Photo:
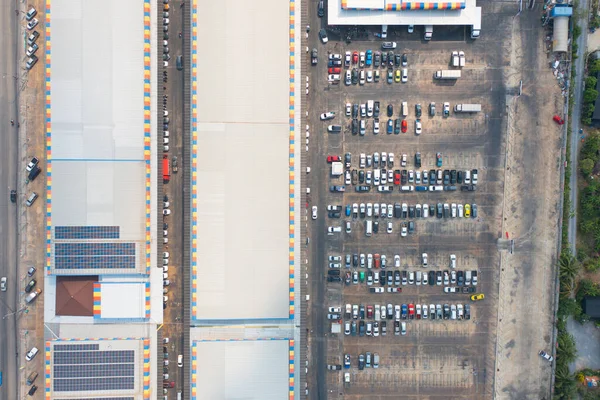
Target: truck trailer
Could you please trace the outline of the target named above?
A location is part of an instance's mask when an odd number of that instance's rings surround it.
[[[439,70],[441,71],[436,71],[434,75],[434,78],[440,80],[457,79],[461,77],[461,71],[459,70]]]
[[[457,113],[473,113],[480,112],[481,110],[481,104],[456,104],[454,107],[454,112]]]

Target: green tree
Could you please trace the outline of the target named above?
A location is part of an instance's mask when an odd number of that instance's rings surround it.
[[[573,257],[570,253],[563,252],[559,260],[559,273],[561,288],[561,292],[565,293],[573,290],[574,279],[577,275],[579,271],[579,264],[575,257]]]
[[[582,173],[587,176],[591,174],[593,171],[595,165],[594,161],[588,158],[582,160],[580,164]]]
[[[587,136],[582,147],[581,152],[581,159],[589,158],[597,162],[599,157],[598,152],[600,149],[600,135],[596,134],[597,133],[592,133]]]
[[[598,91],[593,88],[588,88],[584,90],[583,99],[584,103],[593,103],[596,99],[598,96]]]
[[[590,61],[588,69],[588,74],[596,76],[600,71],[600,60],[591,58]]]
[[[569,316],[578,317],[582,312],[581,306],[575,299],[569,298],[564,299],[560,299],[559,303],[558,314],[559,318],[563,318]]]
[[[596,296],[600,295],[600,289],[597,284],[589,279],[585,278],[579,281],[576,296],[576,301],[581,302],[585,296]]]
[[[587,88],[591,88],[595,89],[597,84],[597,78],[594,76],[588,76],[585,81],[585,87]]]
[[[575,342],[573,336],[567,332],[563,332],[558,335],[557,339],[558,347],[557,356],[557,360],[560,359],[560,363],[567,366],[575,360],[577,356],[577,350]]]
[[[568,399],[570,400],[574,398],[576,391],[576,381],[574,376],[569,373],[568,365],[557,362],[555,373],[555,389],[554,398],[559,399]]]

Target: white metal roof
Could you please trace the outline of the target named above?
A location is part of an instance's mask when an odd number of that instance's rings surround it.
[[[411,9],[395,11],[391,11],[367,9],[370,3],[375,3],[376,0],[328,0],[328,25],[466,25],[479,27],[481,23],[481,7],[476,7],[476,0],[464,0],[465,8],[456,10]],[[393,1],[387,0],[386,5],[397,4],[396,9],[403,3],[401,0]],[[349,8],[352,3],[352,7],[358,9],[342,9],[342,1],[347,4]],[[434,1],[426,3],[442,3]],[[416,5],[418,2],[408,2]]]

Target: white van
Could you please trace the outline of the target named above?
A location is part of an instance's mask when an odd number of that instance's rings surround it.
[[[402,115],[403,117],[407,117],[408,115],[408,107],[407,102],[402,102]]]
[[[372,100],[368,100],[367,103],[367,115],[368,117],[372,117],[373,115],[374,105],[374,101]]]
[[[25,357],[27,361],[30,361],[38,354],[39,350],[37,347],[33,347],[26,355],[26,357]]]
[[[472,271],[469,270],[465,272],[465,285],[471,285],[472,275]]]
[[[26,205],[29,207],[35,202],[38,197],[38,194],[34,192],[27,198]]]
[[[372,234],[372,220],[366,220],[365,223],[366,228],[365,233],[367,237],[370,237]]]
[[[466,184],[470,184],[471,182],[471,172],[470,170],[466,170],[465,172],[464,183]]]

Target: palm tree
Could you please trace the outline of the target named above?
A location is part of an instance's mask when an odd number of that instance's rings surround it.
[[[570,334],[565,332],[558,335],[557,339],[558,345],[557,357],[557,361],[560,361],[560,364],[566,366],[575,360],[577,355],[577,348],[573,336]]]
[[[559,259],[559,273],[561,284],[561,286],[565,285],[566,287],[561,287],[561,292],[569,291],[569,292],[573,289],[573,285],[574,279],[577,275],[579,271],[579,262],[568,252],[563,252]]]

